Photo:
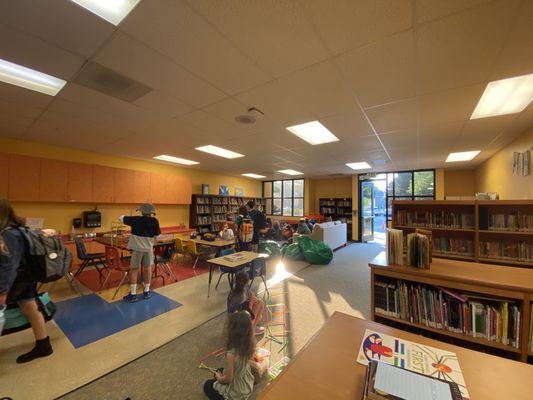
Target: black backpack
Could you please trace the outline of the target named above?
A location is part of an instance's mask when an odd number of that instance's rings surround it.
[[[47,236],[36,231],[32,231],[25,227],[19,228],[25,240],[25,262],[23,266],[24,274],[24,278],[30,281],[45,283],[55,281],[63,277],[68,271],[70,267],[72,259],[72,255],[69,250],[65,247],[59,236]]]

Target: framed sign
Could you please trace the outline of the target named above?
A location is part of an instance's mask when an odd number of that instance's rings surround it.
[[[235,196],[243,197],[244,195],[244,189],[241,187],[235,187]]]
[[[209,185],[207,184],[203,184],[201,185],[202,189],[202,194],[207,195],[209,194]]]
[[[229,189],[228,187],[224,185],[220,185],[219,188],[219,195],[225,196],[229,196]]]

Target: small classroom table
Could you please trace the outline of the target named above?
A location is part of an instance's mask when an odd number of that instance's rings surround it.
[[[124,251],[129,250],[127,247],[129,237],[96,237],[95,240],[97,242],[104,245],[118,248],[120,250]],[[155,239],[154,246],[161,246],[171,244],[175,241],[166,239],[164,240],[159,240]]]
[[[262,254],[253,252],[245,251],[236,253],[229,255],[231,256],[240,255],[245,256],[241,259],[236,261],[230,261],[225,258],[229,256],[224,256],[211,259],[207,260],[209,267],[208,293],[208,298],[210,294],[210,287],[212,279],[212,272],[215,267],[223,267],[235,269],[236,272],[240,267],[247,265],[257,258],[264,257]]]
[[[470,396],[470,400],[501,400],[505,399],[524,400],[531,400],[531,383],[533,379],[533,366],[526,364],[452,345],[342,313],[335,312],[312,339],[307,343],[280,374],[264,391],[259,397],[260,400],[358,400],[362,398],[365,378],[365,367],[355,361],[366,328],[372,329],[382,333],[442,349],[451,351],[456,353]]]
[[[221,238],[217,237],[214,241],[207,241],[200,238],[190,239],[185,239],[188,240],[192,240],[198,245],[213,247],[216,250],[216,254],[218,257],[223,249],[234,247],[236,243],[235,240],[225,240]]]

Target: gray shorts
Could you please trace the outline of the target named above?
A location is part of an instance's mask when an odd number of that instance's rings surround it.
[[[132,250],[130,263],[131,269],[137,269],[141,267],[149,267],[153,264],[153,260],[154,256],[152,251],[142,251]]]

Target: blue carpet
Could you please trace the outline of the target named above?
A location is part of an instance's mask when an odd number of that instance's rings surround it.
[[[57,309],[54,320],[76,349],[116,333],[181,306],[181,304],[152,291],[152,297],[148,300],[140,300],[135,303],[127,303],[123,301],[108,303],[96,294],[91,294],[56,303]]]

